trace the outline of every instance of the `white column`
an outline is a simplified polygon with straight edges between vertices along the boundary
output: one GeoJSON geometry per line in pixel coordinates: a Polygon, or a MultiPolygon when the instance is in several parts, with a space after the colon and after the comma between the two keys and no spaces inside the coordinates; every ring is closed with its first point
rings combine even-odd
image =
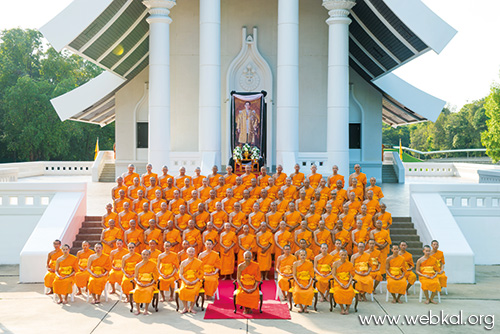
{"type": "Polygon", "coordinates": [[[278,39],[277,62],[277,132],[276,136],[277,164],[282,164],[286,173],[293,171],[293,167],[297,161],[297,155],[299,148],[299,35],[299,0],[278,0],[278,39]]]}
{"type": "Polygon", "coordinates": [[[221,15],[220,0],[200,0],[200,50],[199,85],[199,149],[201,153],[202,163],[201,162],[202,173],[210,173],[212,166],[216,165],[220,167],[221,163],[221,75],[220,71],[221,57],[221,15]]]}
{"type": "Polygon", "coordinates": [[[349,61],[349,25],[352,21],[348,17],[349,11],[355,4],[355,0],[323,0],[323,6],[329,10],[330,17],[325,21],[329,26],[328,66],[327,137],[327,146],[328,168],[335,164],[339,166],[339,173],[343,175],[349,175],[349,61]]]}
{"type": "Polygon", "coordinates": [[[149,138],[148,161],[157,169],[169,164],[169,159],[171,142],[170,137],[170,51],[169,26],[172,20],[169,16],[170,10],[177,2],[173,0],[146,0],[142,2],[149,10],[150,15],[147,20],[150,26],[149,44],[149,138]]]}

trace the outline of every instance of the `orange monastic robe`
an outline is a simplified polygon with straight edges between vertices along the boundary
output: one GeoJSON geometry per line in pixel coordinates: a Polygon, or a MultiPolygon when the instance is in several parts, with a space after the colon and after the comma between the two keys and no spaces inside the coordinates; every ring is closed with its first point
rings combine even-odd
{"type": "Polygon", "coordinates": [[[288,211],[289,207],[289,204],[291,200],[283,199],[282,201],[278,203],[277,207],[277,211],[283,214],[288,211]]]}
{"type": "MultiPolygon", "coordinates": [[[[306,305],[311,306],[314,295],[314,291],[313,284],[307,289],[303,289],[294,281],[293,294],[293,299],[295,304],[306,305]]],[[[299,265],[296,269],[297,273],[296,274],[298,282],[302,285],[305,286],[309,284],[309,280],[314,277],[314,267],[311,262],[306,260],[303,264],[299,265]]]]}
{"type": "Polygon", "coordinates": [[[223,223],[229,222],[228,215],[222,210],[218,212],[214,212],[212,215],[212,221],[215,227],[220,228],[225,224],[223,223]]]}
{"type": "MultiPolygon", "coordinates": [[[[292,254],[287,257],[282,259],[280,263],[279,270],[282,274],[288,275],[292,275],[293,273],[293,263],[297,261],[297,258],[293,255],[292,254]]],[[[290,290],[289,279],[293,277],[294,276],[289,276],[285,277],[280,274],[278,276],[278,284],[280,288],[283,292],[286,292],[290,290]]]]}
{"type": "Polygon", "coordinates": [[[243,184],[240,184],[242,185],[233,188],[233,197],[237,199],[237,200],[241,200],[243,197],[243,193],[246,188],[247,187],[243,184]]]}
{"type": "Polygon", "coordinates": [[[228,214],[231,214],[234,210],[234,204],[239,201],[235,198],[234,197],[230,198],[227,198],[222,201],[224,211],[228,214]]]}
{"type": "Polygon", "coordinates": [[[247,188],[250,187],[251,187],[251,180],[256,178],[256,177],[253,173],[249,173],[251,174],[245,175],[246,174],[241,175],[243,183],[247,188]]]}
{"type": "Polygon", "coordinates": [[[237,175],[233,173],[230,177],[227,173],[224,177],[225,179],[225,184],[227,184],[231,186],[231,187],[235,185],[236,184],[236,180],[238,176],[237,175]]]}
{"type": "Polygon", "coordinates": [[[200,214],[197,214],[195,218],[195,223],[198,228],[203,229],[205,228],[207,223],[210,221],[210,213],[206,211],[204,211],[200,214]]]}
{"type": "MultiPolygon", "coordinates": [[[[108,242],[112,241],[116,239],[121,239],[123,236],[123,231],[116,227],[112,229],[105,232],[104,231],[104,235],[103,240],[108,242]]],[[[112,248],[106,244],[103,243],[103,253],[109,255],[110,253],[115,247],[112,248]]]]}
{"type": "Polygon", "coordinates": [[[174,214],[171,211],[167,210],[163,213],[160,212],[156,214],[157,225],[162,228],[165,229],[167,225],[168,221],[172,220],[173,222],[174,218],[174,214]]]}
{"type": "Polygon", "coordinates": [[[337,188],[336,187],[337,181],[340,180],[342,181],[342,186],[343,188],[345,184],[344,180],[344,176],[339,174],[336,175],[333,175],[329,176],[328,180],[329,180],[330,187],[332,190],[337,188]]]}
{"type": "MultiPolygon", "coordinates": [[[[309,244],[312,244],[313,242],[313,237],[312,233],[308,230],[306,228],[306,230],[297,234],[297,243],[301,244],[300,243],[300,240],[303,239],[309,244]]],[[[292,246],[292,251],[295,252],[300,248],[298,247],[295,243],[293,248],[292,246]]]]}
{"type": "MultiPolygon", "coordinates": [[[[134,212],[130,211],[126,213],[124,212],[120,213],[119,218],[120,225],[121,225],[124,230],[126,230],[130,228],[130,220],[136,220],[134,221],[138,222],[138,215],[134,212]]],[[[114,225],[117,227],[118,227],[118,225],[114,225]]]]}
{"type": "MultiPolygon", "coordinates": [[[[373,291],[373,287],[374,285],[372,276],[368,274],[367,276],[360,275],[356,273],[353,278],[357,281],[356,289],[361,292],[365,292],[371,294],[373,291]]],[[[370,254],[366,253],[362,253],[364,254],[354,260],[355,270],[361,273],[365,273],[368,272],[370,264],[370,254]]]]}
{"type": "Polygon", "coordinates": [[[202,241],[201,234],[199,230],[195,228],[192,228],[194,229],[190,231],[186,230],[185,236],[185,240],[189,242],[190,245],[195,245],[193,244],[197,243],[197,246],[195,248],[197,254],[199,253],[202,248],[202,241]]]}
{"type": "Polygon", "coordinates": [[[264,253],[262,253],[262,248],[259,247],[259,251],[257,253],[257,262],[259,263],[259,267],[261,271],[269,271],[271,267],[272,263],[272,258],[271,256],[273,248],[273,234],[268,229],[266,232],[260,235],[257,235],[257,239],[261,246],[268,247],[266,246],[271,245],[268,250],[264,253]]]}
{"type": "Polygon", "coordinates": [[[241,210],[247,215],[248,215],[252,212],[254,203],[255,203],[255,200],[251,198],[247,199],[249,200],[241,200],[240,202],[241,206],[241,210]]]}
{"type": "Polygon", "coordinates": [[[180,190],[174,186],[170,187],[172,188],[167,188],[167,187],[163,189],[163,197],[168,201],[169,201],[173,200],[174,196],[175,189],[176,190],[180,190]]]}
{"type": "Polygon", "coordinates": [[[385,274],[385,269],[386,259],[388,254],[390,250],[391,240],[390,235],[388,231],[382,229],[380,232],[374,233],[374,239],[377,243],[382,244],[386,242],[387,242],[387,246],[385,247],[381,250],[379,249],[382,254],[381,273],[381,274],[385,274]]]}
{"type": "Polygon", "coordinates": [[[209,296],[213,296],[218,286],[219,273],[213,274],[216,270],[221,268],[221,262],[218,252],[213,251],[201,258],[203,265],[204,278],[205,280],[204,285],[205,295],[209,296]]]}
{"type": "Polygon", "coordinates": [[[406,260],[401,256],[399,255],[395,258],[389,261],[389,271],[393,276],[397,277],[403,274],[403,278],[399,280],[396,280],[387,275],[387,290],[391,293],[396,294],[400,294],[404,295],[406,293],[407,281],[404,276],[406,273],[406,260]]]}
{"type": "Polygon", "coordinates": [[[330,230],[333,230],[338,220],[338,215],[332,211],[333,212],[329,215],[325,217],[326,214],[322,216],[325,223],[325,227],[330,230]]]}
{"type": "Polygon", "coordinates": [[[171,211],[176,215],[180,213],[180,206],[183,205],[185,206],[186,205],[186,201],[184,199],[180,198],[176,200],[172,200],[169,204],[170,204],[170,211],[171,211]]]}
{"type": "Polygon", "coordinates": [[[111,268],[111,262],[109,256],[103,253],[100,257],[93,260],[91,266],[90,270],[95,274],[100,275],[107,271],[105,276],[99,278],[93,277],[95,276],[90,275],[89,281],[88,288],[89,293],[99,295],[103,292],[106,283],[108,279],[108,274],[111,268]]]}
{"type": "Polygon", "coordinates": [[[337,239],[341,240],[342,244],[345,245],[345,248],[350,256],[352,254],[352,250],[351,233],[345,229],[342,229],[342,231],[336,233],[335,235],[335,239],[337,239]]]}
{"type": "MultiPolygon", "coordinates": [[[[254,214],[253,212],[250,216],[249,219],[249,220],[251,224],[254,228],[259,229],[262,222],[265,222],[265,214],[262,212],[260,211],[254,214]]],[[[250,232],[251,234],[255,233],[253,229],[251,227],[250,232]]]]}
{"type": "MultiPolygon", "coordinates": [[[[234,253],[234,246],[231,250],[227,251],[222,247],[220,247],[221,263],[221,275],[232,275],[234,272],[234,260],[235,262],[234,253]]],[[[231,231],[221,236],[221,244],[228,248],[233,242],[237,246],[237,241],[235,233],[231,231]]]]}
{"type": "Polygon", "coordinates": [[[407,270],[405,276],[409,284],[413,285],[415,283],[417,279],[416,275],[412,270],[408,270],[408,268],[413,268],[415,267],[412,254],[408,252],[405,252],[405,253],[401,255],[405,260],[407,267],[406,266],[407,270]]]}
{"type": "Polygon", "coordinates": [[[128,254],[128,250],[122,247],[122,251],[118,251],[114,254],[113,259],[112,266],[119,268],[121,268],[119,270],[111,269],[108,281],[111,285],[116,283],[121,284],[123,276],[123,271],[121,270],[122,262],[122,257],[127,254],[128,254]]]}
{"type": "Polygon", "coordinates": [[[292,178],[292,184],[296,187],[301,187],[302,184],[305,178],[305,175],[303,173],[299,172],[300,173],[296,173],[292,178]]]}
{"type": "Polygon", "coordinates": [[[175,287],[175,282],[179,277],[178,272],[179,274],[179,262],[177,253],[170,251],[167,255],[160,259],[159,268],[159,272],[169,278],[165,279],[161,275],[159,279],[160,283],[159,288],[162,291],[166,291],[170,289],[175,287]],[[175,269],[177,272],[172,275],[175,269]],[[168,276],[173,275],[170,277],[168,276]]]}
{"type": "Polygon", "coordinates": [[[392,215],[388,212],[387,211],[383,214],[380,214],[377,218],[377,220],[381,220],[382,222],[382,228],[385,229],[389,228],[392,224],[392,215]]]}
{"type": "Polygon", "coordinates": [[[79,270],[75,275],[75,283],[79,288],[83,288],[87,286],[90,274],[88,273],[87,268],[88,259],[91,255],[95,253],[93,250],[88,249],[87,251],[83,251],[80,255],[78,259],[78,262],[79,270]]]}
{"type": "Polygon", "coordinates": [[[382,269],[382,262],[384,262],[383,258],[385,258],[385,255],[380,252],[379,250],[375,249],[370,253],[369,252],[370,258],[370,262],[371,270],[370,274],[373,279],[377,281],[382,281],[382,273],[385,273],[385,269],[383,272],[382,269]]]}
{"type": "Polygon", "coordinates": [[[111,219],[115,221],[115,225],[118,221],[118,214],[116,212],[112,212],[106,216],[104,216],[103,215],[104,225],[107,229],[109,226],[109,220],[111,220],[111,219]]]}
{"type": "MultiPolygon", "coordinates": [[[[361,230],[354,232],[354,241],[357,243],[363,242],[365,245],[369,238],[369,234],[367,230],[363,227],[361,230]]],[[[356,244],[353,243],[353,254],[357,253],[358,252],[358,248],[356,244]]]]}
{"type": "MultiPolygon", "coordinates": [[[[323,231],[319,231],[316,235],[316,238],[318,242],[320,245],[325,243],[326,244],[328,245],[328,250],[331,251],[333,247],[331,235],[331,233],[329,230],[325,229],[323,231]]],[[[317,252],[320,250],[320,246],[318,246],[314,245],[313,249],[317,252]]]]}
{"type": "MultiPolygon", "coordinates": [[[[438,266],[438,271],[441,271],[441,268],[444,263],[445,265],[445,260],[443,251],[437,250],[435,254],[431,255],[432,257],[436,258],[438,266]]],[[[441,273],[443,274],[438,274],[437,278],[438,277],[441,287],[445,288],[446,286],[447,288],[447,277],[445,274],[445,272],[441,273]]]]}
{"type": "MultiPolygon", "coordinates": [[[[56,274],[53,283],[53,291],[55,294],[64,295],[71,294],[73,289],[74,280],[74,276],[61,279],[56,274]]],[[[73,255],[69,254],[66,259],[62,260],[59,264],[58,274],[64,277],[72,274],[77,272],[78,268],[78,263],[77,258],[73,255]]]]}
{"type": "Polygon", "coordinates": [[[314,231],[318,226],[319,223],[321,219],[321,215],[317,214],[313,214],[312,215],[308,215],[305,219],[309,228],[310,229],[314,231]]]}
{"type": "Polygon", "coordinates": [[[201,175],[199,176],[193,176],[192,179],[193,186],[197,189],[201,187],[202,187],[203,183],[203,179],[206,178],[205,176],[201,175]]]}
{"type": "MultiPolygon", "coordinates": [[[[345,305],[349,305],[351,304],[355,294],[352,284],[351,283],[347,289],[342,288],[335,280],[333,291],[334,289],[334,299],[337,304],[345,305]]],[[[347,260],[337,268],[336,273],[336,278],[344,285],[348,283],[350,278],[355,275],[354,268],[352,263],[347,260]]]]}
{"type": "Polygon", "coordinates": [[[187,178],[191,180],[191,177],[187,175],[181,176],[180,175],[174,178],[174,186],[178,188],[179,189],[183,188],[185,184],[184,180],[187,178]]]}
{"type": "Polygon", "coordinates": [[[182,230],[186,229],[188,225],[189,220],[193,219],[192,218],[192,216],[186,213],[184,215],[180,216],[180,214],[174,218],[176,218],[176,220],[177,226],[182,230]]]}
{"type": "MultiPolygon", "coordinates": [[[[246,268],[242,270],[241,275],[241,283],[245,289],[249,289],[254,288],[255,284],[261,281],[261,275],[258,263],[252,261],[246,268]]],[[[257,309],[259,306],[259,289],[257,288],[253,293],[249,294],[244,291],[240,286],[236,292],[236,304],[248,308],[253,309],[257,309]]]]}
{"type": "Polygon", "coordinates": [[[269,179],[272,177],[269,175],[265,175],[267,176],[262,177],[261,176],[259,180],[258,181],[258,185],[263,188],[268,186],[269,184],[269,179]]]}
{"type": "Polygon", "coordinates": [[[133,181],[133,180],[136,176],[139,180],[140,179],[140,175],[138,173],[134,173],[128,174],[128,173],[123,177],[124,183],[126,186],[130,186],[134,184],[133,181]]]}
{"type": "Polygon", "coordinates": [[[154,199],[153,201],[152,199],[150,206],[151,206],[150,210],[156,214],[161,211],[161,207],[162,203],[167,203],[164,199],[158,200],[154,199]]]}
{"type": "Polygon", "coordinates": [[[281,174],[275,174],[276,178],[275,179],[275,185],[278,187],[282,187],[285,183],[287,176],[288,175],[282,172],[281,174]]]}
{"type": "Polygon", "coordinates": [[[297,188],[293,185],[292,185],[288,187],[285,186],[283,189],[282,187],[283,194],[285,199],[291,200],[295,198],[295,195],[297,191],[297,188]],[[286,190],[285,188],[286,187],[286,190]]]}
{"type": "Polygon", "coordinates": [[[218,181],[221,176],[222,178],[222,175],[218,174],[216,174],[210,177],[209,178],[209,185],[213,188],[217,186],[219,182],[218,181]]]}
{"type": "MultiPolygon", "coordinates": [[[[49,268],[55,271],[55,267],[57,259],[63,255],[63,252],[60,248],[58,251],[53,253],[50,258],[49,263],[49,268]]],[[[48,271],[45,276],[44,279],[44,283],[45,287],[52,288],[53,286],[53,282],[56,276],[57,275],[53,272],[48,271]]]]}
{"type": "Polygon", "coordinates": [[[178,253],[182,248],[182,237],[180,231],[174,228],[170,231],[164,234],[165,240],[163,241],[169,241],[173,245],[176,241],[178,244],[173,247],[172,246],[172,251],[178,253]]]}
{"type": "Polygon", "coordinates": [[[279,245],[282,249],[285,245],[289,244],[288,245],[292,246],[293,241],[293,237],[292,233],[286,230],[282,233],[278,232],[276,232],[275,237],[275,252],[276,256],[277,256],[281,255],[282,251],[281,250],[277,245],[279,245]]]}
{"type": "Polygon", "coordinates": [[[304,215],[307,214],[308,211],[311,204],[311,200],[308,198],[304,199],[306,200],[301,200],[296,202],[297,204],[297,211],[304,215]]]}
{"type": "Polygon", "coordinates": [[[277,194],[280,189],[279,187],[275,186],[274,186],[267,189],[268,194],[268,198],[272,199],[273,202],[277,197],[277,194]]]}
{"type": "MultiPolygon", "coordinates": [[[[156,262],[149,260],[144,264],[138,268],[138,281],[143,284],[147,284],[157,280],[159,275],[156,262]]],[[[154,292],[157,288],[157,284],[153,284],[147,287],[136,286],[133,292],[133,299],[135,303],[142,303],[146,304],[151,302],[154,296],[154,292]]]]}
{"type": "MultiPolygon", "coordinates": [[[[256,243],[256,238],[255,234],[250,233],[246,236],[241,237],[240,242],[243,248],[247,249],[251,248],[253,253],[257,248],[256,243]]],[[[238,256],[238,264],[244,262],[244,252],[245,251],[240,248],[239,247],[238,256]]]]}
{"type": "Polygon", "coordinates": [[[308,177],[310,182],[310,186],[315,189],[316,189],[320,182],[323,177],[321,174],[317,173],[315,174],[310,174],[308,177]]]}
{"type": "Polygon", "coordinates": [[[365,204],[367,208],[367,213],[373,216],[374,215],[381,210],[380,207],[378,200],[372,199],[372,200],[368,202],[365,204]]]}
{"type": "Polygon", "coordinates": [[[332,255],[328,254],[317,261],[317,271],[324,275],[328,275],[329,276],[325,277],[318,275],[317,278],[318,282],[317,283],[317,289],[323,294],[326,292],[329,286],[329,281],[332,277],[331,273],[332,271],[332,265],[334,261],[334,257],[332,255]]]}
{"type": "Polygon", "coordinates": [[[142,261],[142,256],[137,253],[135,253],[127,259],[122,259],[122,266],[123,276],[121,284],[121,288],[124,294],[127,295],[132,291],[133,287],[132,281],[134,280],[135,267],[138,263],[142,261]],[[127,275],[130,276],[131,277],[127,277],[127,275]]]}
{"type": "Polygon", "coordinates": [[[188,285],[181,279],[181,286],[179,290],[179,298],[183,301],[187,301],[194,302],[197,296],[202,285],[203,273],[203,262],[195,257],[193,260],[186,259],[185,261],[191,261],[186,263],[184,267],[183,276],[187,281],[192,282],[199,278],[200,281],[193,285],[188,285]]]}
{"type": "Polygon", "coordinates": [[[130,199],[131,198],[136,199],[138,198],[138,191],[140,190],[144,191],[143,192],[144,197],[146,193],[146,189],[144,186],[140,185],[136,187],[132,186],[128,187],[127,191],[126,189],[126,194],[128,191],[130,199]]]}
{"type": "Polygon", "coordinates": [[[199,198],[204,202],[210,198],[210,192],[213,188],[209,186],[206,187],[202,189],[201,187],[197,189],[199,194],[199,198]]]}
{"type": "Polygon", "coordinates": [[[278,212],[269,215],[268,217],[268,221],[269,227],[273,228],[271,229],[276,229],[281,221],[282,221],[283,214],[277,211],[278,212]]]}
{"type": "MultiPolygon", "coordinates": [[[[440,267],[435,257],[431,256],[426,260],[422,261],[420,265],[420,273],[433,276],[436,272],[440,271],[440,267]]],[[[421,282],[421,286],[422,290],[434,292],[441,291],[441,287],[439,278],[437,275],[435,278],[431,279],[423,276],[419,276],[419,281],[421,282]]]]}

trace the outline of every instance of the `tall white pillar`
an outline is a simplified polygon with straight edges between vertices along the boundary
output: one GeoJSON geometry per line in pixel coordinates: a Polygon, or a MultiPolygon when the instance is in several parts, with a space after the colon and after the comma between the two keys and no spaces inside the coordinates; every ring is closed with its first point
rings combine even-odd
{"type": "Polygon", "coordinates": [[[201,153],[202,162],[201,165],[202,173],[210,173],[213,165],[221,166],[221,75],[220,71],[221,57],[221,13],[220,0],[200,0],[200,50],[199,85],[199,149],[201,153]]]}
{"type": "Polygon", "coordinates": [[[147,20],[150,26],[149,37],[149,124],[148,162],[152,164],[154,168],[159,169],[164,165],[168,165],[171,145],[170,134],[170,50],[169,27],[172,20],[169,16],[170,10],[177,2],[174,0],[144,0],[143,3],[149,10],[150,15],[147,20]]]}
{"type": "Polygon", "coordinates": [[[345,175],[349,175],[349,25],[352,19],[348,18],[349,10],[357,3],[353,0],[323,0],[323,5],[329,12],[330,17],[325,21],[329,26],[328,66],[327,137],[327,146],[328,168],[334,165],[338,165],[340,174],[345,175]]]}
{"type": "Polygon", "coordinates": [[[277,164],[282,164],[286,173],[290,173],[297,161],[297,156],[299,149],[299,0],[278,0],[278,39],[277,62],[277,130],[276,138],[277,164]]]}

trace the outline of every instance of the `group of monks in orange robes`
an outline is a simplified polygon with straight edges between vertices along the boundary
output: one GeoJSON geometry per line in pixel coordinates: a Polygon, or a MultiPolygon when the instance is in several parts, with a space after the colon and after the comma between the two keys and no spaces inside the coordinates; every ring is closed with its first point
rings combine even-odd
{"type": "MultiPolygon", "coordinates": [[[[371,293],[386,272],[386,262],[391,243],[389,228],[392,223],[391,215],[379,200],[384,196],[374,177],[369,180],[357,164],[349,177],[346,190],[344,176],[338,174],[338,166],[332,166],[333,174],[325,179],[313,164],[308,176],[300,172],[300,164],[295,164],[295,172],[287,176],[280,165],[274,175],[268,175],[266,167],[262,167],[260,175],[254,175],[249,168],[240,177],[233,173],[230,165],[223,176],[219,172],[215,165],[210,175],[204,177],[198,167],[193,176],[186,175],[185,167],[181,167],[177,176],[169,176],[167,167],[163,166],[161,175],[154,173],[149,163],[146,174],[137,174],[133,165],[129,165],[128,171],[117,179],[117,184],[111,191],[112,202],[106,206],[106,214],[102,217],[101,251],[94,254],[85,242],[76,257],[75,282],[79,290],[86,287],[94,296],[94,302],[98,303],[104,285],[109,282],[114,293],[115,285],[120,285],[126,296],[135,286],[143,284],[140,279],[133,284],[136,266],[146,260],[140,254],[144,249],[149,252],[148,261],[154,262],[157,272],[142,276],[158,281],[161,296],[163,301],[168,290],[172,301],[176,281],[180,287],[180,299],[186,302],[183,312],[192,312],[193,292],[201,288],[199,283],[203,282],[205,294],[209,299],[216,292],[219,276],[232,279],[236,268],[245,263],[245,253],[249,251],[259,270],[256,282],[267,279],[274,262],[277,273],[283,278],[294,278],[294,290],[295,298],[303,299],[295,291],[312,289],[310,283],[315,276],[321,299],[326,299],[329,278],[335,279],[334,289],[349,287],[355,278],[358,283],[357,288],[366,300],[365,293],[371,293]],[[334,266],[342,257],[343,249],[353,263],[353,272],[344,262],[340,268],[334,266]],[[291,249],[287,259],[281,259],[287,246],[291,249]],[[302,259],[303,253],[307,261],[295,266],[302,259]],[[189,249],[195,252],[190,261],[189,249]],[[130,250],[122,249],[125,244],[130,250]],[[183,265],[187,259],[190,265],[183,265]]],[[[55,261],[61,253],[48,254],[46,286],[51,287],[55,261]]],[[[414,267],[411,254],[402,252],[407,268],[405,275],[414,267]]],[[[307,312],[308,296],[304,300],[302,311],[307,312]]],[[[250,285],[238,280],[239,270],[236,277],[241,288],[250,285]]],[[[281,290],[286,293],[290,289],[280,284],[281,290]]],[[[444,266],[444,256],[437,263],[444,266]]],[[[438,270],[439,275],[445,278],[443,270],[438,270]]],[[[409,283],[414,277],[404,276],[409,283]]]]}

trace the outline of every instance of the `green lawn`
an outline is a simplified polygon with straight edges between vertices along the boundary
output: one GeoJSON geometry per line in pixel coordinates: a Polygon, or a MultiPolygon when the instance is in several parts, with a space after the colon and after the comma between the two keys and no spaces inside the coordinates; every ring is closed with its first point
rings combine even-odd
{"type": "MultiPolygon", "coordinates": [[[[403,151],[403,162],[421,162],[423,161],[410,155],[403,151]]],[[[384,149],[384,151],[394,151],[398,152],[400,150],[398,149],[384,149]]]]}

